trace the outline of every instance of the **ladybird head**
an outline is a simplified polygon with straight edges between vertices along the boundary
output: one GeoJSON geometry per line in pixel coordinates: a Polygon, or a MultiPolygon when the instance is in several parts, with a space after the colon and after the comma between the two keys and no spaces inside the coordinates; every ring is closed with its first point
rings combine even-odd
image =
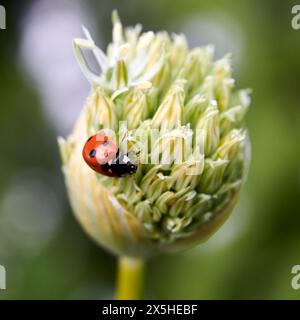
{"type": "Polygon", "coordinates": [[[111,162],[117,156],[118,149],[114,142],[109,139],[109,137],[102,132],[100,132],[95,135],[91,136],[86,142],[83,149],[83,157],[87,164],[94,170],[99,171],[99,167],[104,164],[111,162]]]}

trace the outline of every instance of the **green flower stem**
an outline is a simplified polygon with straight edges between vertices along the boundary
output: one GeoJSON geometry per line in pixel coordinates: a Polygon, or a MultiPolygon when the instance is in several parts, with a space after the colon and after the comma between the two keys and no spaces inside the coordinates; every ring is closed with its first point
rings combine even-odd
{"type": "Polygon", "coordinates": [[[118,270],[117,283],[116,300],[137,300],[143,298],[143,286],[144,266],[144,262],[142,259],[125,256],[120,256],[118,263],[118,270]]]}

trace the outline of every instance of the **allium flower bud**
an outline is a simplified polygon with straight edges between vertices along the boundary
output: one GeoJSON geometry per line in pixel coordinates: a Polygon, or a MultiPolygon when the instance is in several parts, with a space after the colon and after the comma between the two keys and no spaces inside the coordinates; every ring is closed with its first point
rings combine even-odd
{"type": "Polygon", "coordinates": [[[141,25],[124,29],[116,13],[113,13],[113,41],[109,45],[106,53],[96,46],[89,32],[84,28],[86,39],[74,39],[73,44],[75,55],[84,74],[91,84],[91,92],[71,135],[66,139],[59,139],[64,174],[71,204],[77,218],[88,234],[100,244],[116,254],[137,257],[144,257],[160,252],[173,251],[197,244],[212,235],[227,218],[236,202],[247,172],[249,157],[249,144],[244,126],[244,118],[250,103],[249,90],[235,90],[229,55],[213,63],[213,47],[196,48],[190,51],[184,35],[169,35],[165,32],[151,32],[141,33],[141,25]],[[83,162],[82,151],[86,139],[103,129],[120,146],[126,147],[137,160],[138,169],[134,174],[123,177],[107,177],[94,172],[83,162]],[[83,56],[82,49],[92,51],[101,71],[100,75],[91,70],[83,56]]]}

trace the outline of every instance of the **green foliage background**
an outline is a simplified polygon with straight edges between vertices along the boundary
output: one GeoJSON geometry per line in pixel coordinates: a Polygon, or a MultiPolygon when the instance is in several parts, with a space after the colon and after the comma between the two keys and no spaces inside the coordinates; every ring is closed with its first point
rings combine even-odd
{"type": "MultiPolygon", "coordinates": [[[[248,117],[248,124],[252,145],[252,160],[249,177],[238,206],[224,227],[206,243],[198,247],[178,254],[154,258],[148,264],[146,283],[146,298],[193,299],[300,299],[300,291],[293,290],[290,285],[292,265],[300,264],[300,81],[300,31],[292,30],[291,23],[293,2],[275,0],[213,1],[187,0],[133,1],[89,1],[83,1],[88,8],[101,17],[97,26],[102,37],[102,46],[107,44],[110,39],[110,16],[112,8],[117,8],[125,25],[143,22],[144,29],[176,31],[180,33],[182,21],[199,14],[199,19],[209,15],[217,24],[221,14],[234,22],[232,27],[242,35],[243,55],[234,71],[238,87],[253,87],[252,104],[248,117]]],[[[116,263],[114,257],[104,251],[87,238],[75,220],[70,210],[61,173],[55,131],[42,110],[42,104],[36,84],[27,75],[20,64],[19,53],[21,37],[22,17],[33,1],[1,1],[7,7],[8,30],[0,30],[0,262],[7,270],[7,291],[0,291],[0,299],[35,299],[112,298],[113,294],[116,263]],[[43,230],[37,225],[24,231],[22,216],[23,207],[16,187],[13,200],[7,201],[8,191],[22,176],[30,189],[33,170],[46,188],[50,186],[56,205],[51,207],[52,198],[46,199],[45,204],[37,207],[50,213],[58,206],[61,210],[59,220],[47,242],[43,237],[43,230]]],[[[65,110],[61,105],[61,117],[65,110]]]]}

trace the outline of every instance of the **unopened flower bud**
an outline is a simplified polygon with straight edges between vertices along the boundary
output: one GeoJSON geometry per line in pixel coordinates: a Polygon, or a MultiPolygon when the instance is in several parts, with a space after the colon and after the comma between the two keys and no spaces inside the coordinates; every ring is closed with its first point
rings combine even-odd
{"type": "Polygon", "coordinates": [[[189,50],[184,34],[170,36],[165,32],[142,32],[140,25],[124,29],[116,12],[113,13],[113,39],[105,53],[97,47],[89,32],[84,28],[85,39],[74,39],[73,44],[74,52],[82,71],[91,85],[91,92],[72,132],[66,139],[59,138],[63,170],[70,200],[77,219],[89,235],[100,244],[115,254],[142,257],[168,251],[175,251],[197,244],[211,236],[227,218],[235,204],[247,172],[249,160],[249,141],[244,120],[250,104],[249,90],[235,90],[229,55],[215,62],[213,62],[213,47],[201,47],[189,50]],[[88,138],[102,130],[117,145],[127,162],[133,158],[137,167],[135,172],[121,177],[100,175],[88,167],[82,157],[82,149],[88,138]],[[91,51],[101,70],[98,74],[91,70],[85,61],[82,49],[91,51]]]}

